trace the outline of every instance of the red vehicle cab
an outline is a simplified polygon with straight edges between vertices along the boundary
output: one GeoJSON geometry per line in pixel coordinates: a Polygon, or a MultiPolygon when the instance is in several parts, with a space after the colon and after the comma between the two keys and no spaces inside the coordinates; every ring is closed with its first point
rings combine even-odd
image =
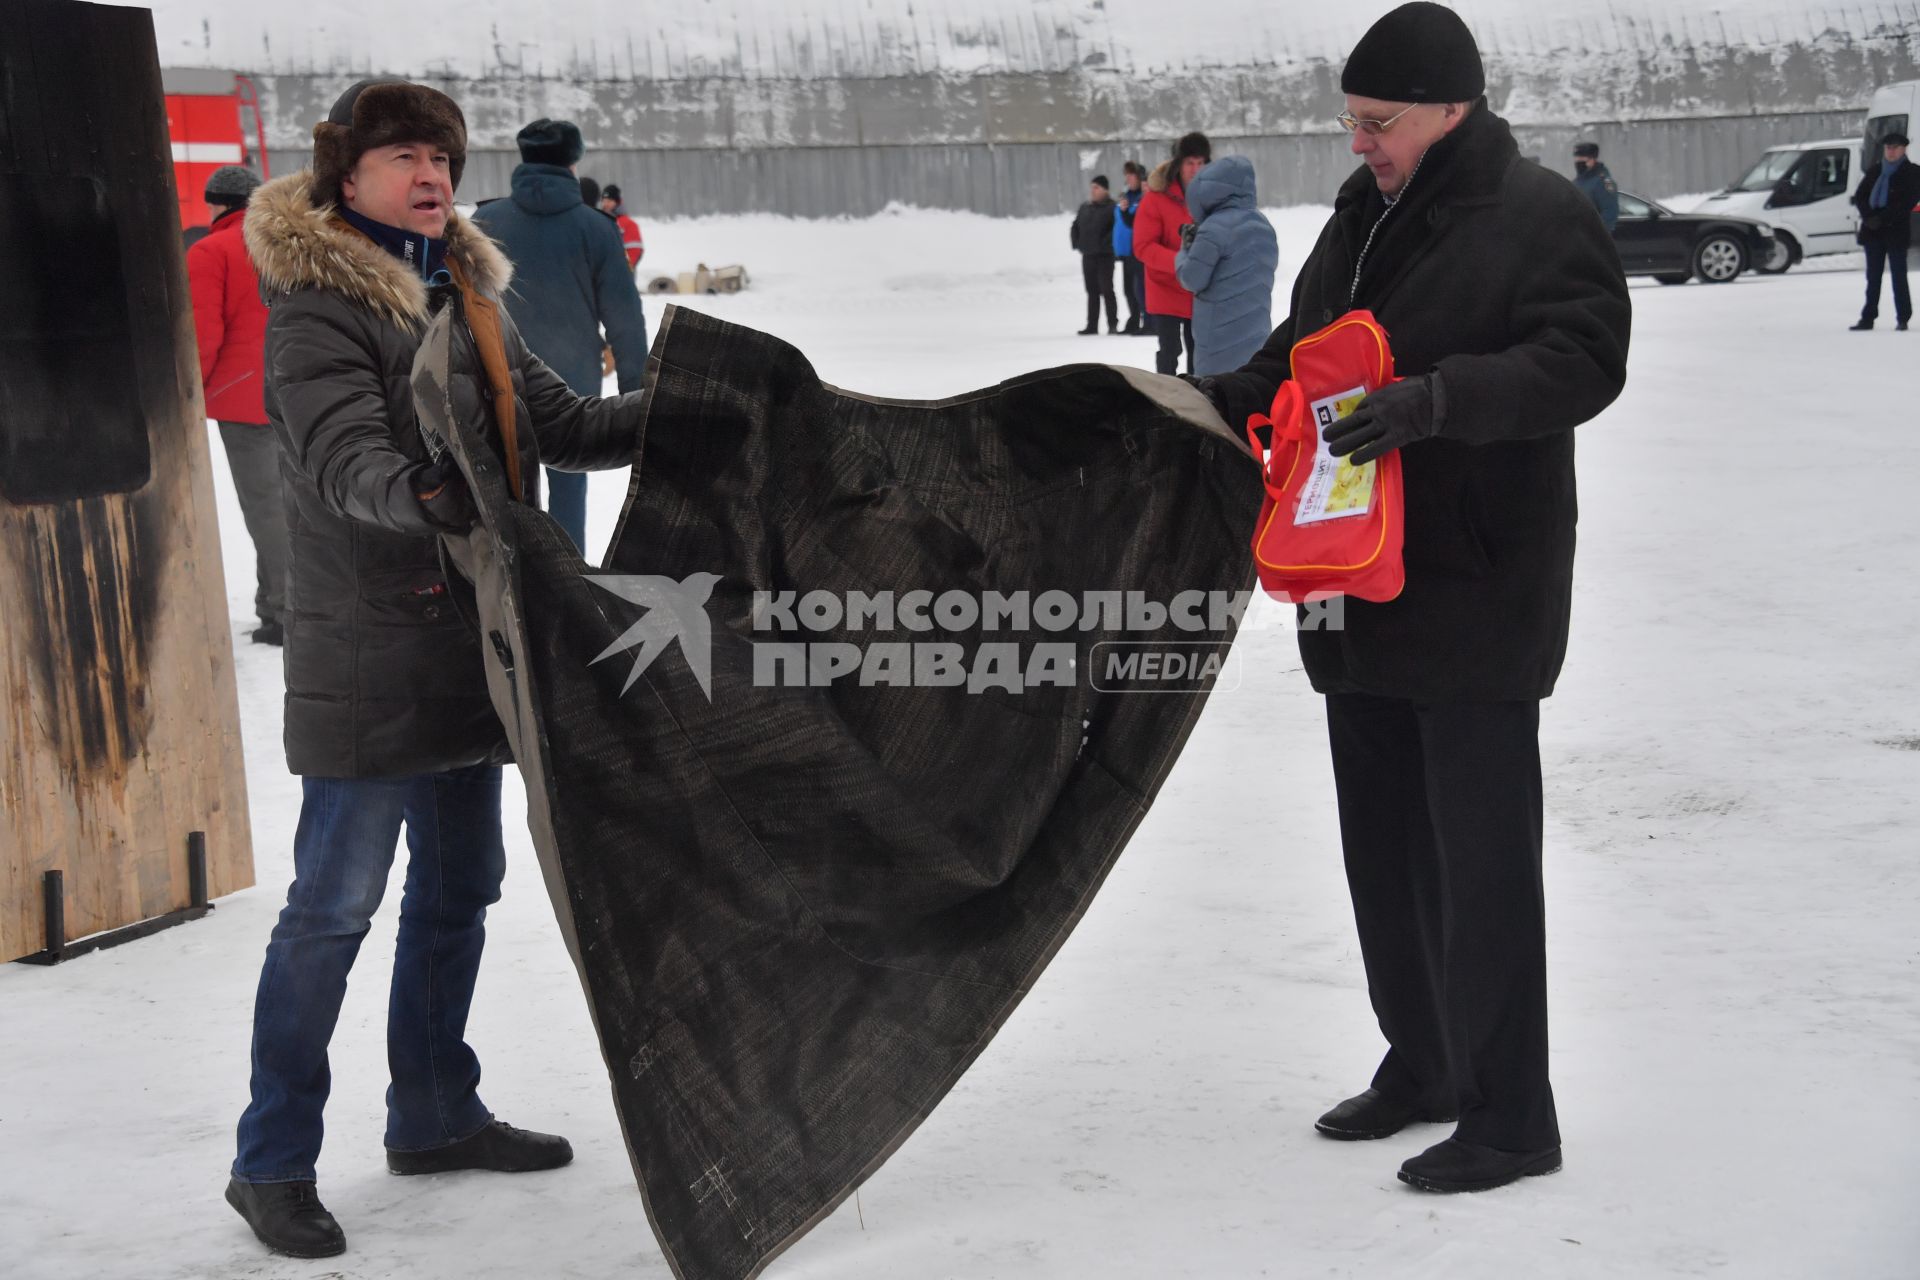
{"type": "Polygon", "coordinates": [[[207,231],[212,215],[202,196],[208,177],[221,165],[244,165],[268,177],[264,130],[254,85],[249,79],[229,71],[193,69],[164,69],[161,74],[182,231],[189,245],[207,231]]]}

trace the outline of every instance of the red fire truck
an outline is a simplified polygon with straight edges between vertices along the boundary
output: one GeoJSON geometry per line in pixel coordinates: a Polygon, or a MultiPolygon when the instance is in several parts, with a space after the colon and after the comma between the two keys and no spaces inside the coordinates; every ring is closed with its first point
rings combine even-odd
{"type": "Polygon", "coordinates": [[[232,72],[195,69],[166,69],[161,73],[182,230],[189,243],[205,232],[211,221],[212,214],[202,197],[208,177],[221,165],[235,164],[252,168],[264,178],[268,175],[267,152],[255,85],[246,77],[232,72]]]}

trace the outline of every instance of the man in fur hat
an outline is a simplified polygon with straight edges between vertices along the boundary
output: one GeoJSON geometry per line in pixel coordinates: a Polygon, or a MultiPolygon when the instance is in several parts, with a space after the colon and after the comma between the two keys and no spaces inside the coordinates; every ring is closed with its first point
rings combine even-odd
{"type": "Polygon", "coordinates": [[[1343,72],[1344,124],[1361,165],[1340,189],[1332,215],[1294,284],[1289,317],[1244,368],[1199,382],[1236,427],[1267,408],[1290,371],[1291,347],[1353,309],[1370,309],[1390,335],[1398,380],[1324,432],[1331,453],[1363,464],[1398,449],[1403,463],[1405,591],[1389,603],[1345,601],[1343,628],[1299,631],[1305,671],[1326,700],[1342,843],[1370,994],[1388,1049],[1367,1090],[1327,1111],[1316,1127],[1330,1139],[1381,1139],[1412,1123],[1459,1123],[1453,1136],[1401,1165],[1401,1179],[1426,1191],[1477,1191],[1561,1167],[1560,1133],[1549,1079],[1539,716],[1567,652],[1575,537],[1574,428],[1600,414],[1624,386],[1631,306],[1617,251],[1593,206],[1570,184],[1522,157],[1507,123],[1489,110],[1477,42],[1453,10],[1422,0],[1389,11],[1357,43],[1343,72]]]}
{"type": "Polygon", "coordinates": [[[500,1124],[477,1094],[480,1066],[464,1035],[490,904],[498,899],[504,868],[499,769],[509,754],[487,692],[478,643],[450,601],[438,554],[439,534],[471,528],[475,509],[451,459],[433,460],[416,424],[409,374],[433,306],[459,307],[450,378],[454,411],[496,448],[514,495],[536,506],[542,464],[580,471],[628,464],[642,411],[641,396],[583,399],[529,352],[499,301],[511,273],[505,256],[453,210],[467,142],[463,115],[453,100],[426,86],[385,79],[355,84],[316,128],[313,168],[261,187],[244,226],[247,245],[271,306],[265,349],[267,415],[280,440],[292,554],[285,617],[285,751],[304,788],[289,896],[268,945],[255,1003],[250,1104],[241,1118],[227,1199],[270,1248],[302,1258],[340,1254],[345,1236],[318,1199],[314,1180],[329,1082],[327,1050],[352,964],[382,896],[402,828],[409,853],[389,1001],[386,1163],[398,1175],[478,1168],[514,1172],[553,1168],[572,1159],[566,1140],[500,1124]]]}

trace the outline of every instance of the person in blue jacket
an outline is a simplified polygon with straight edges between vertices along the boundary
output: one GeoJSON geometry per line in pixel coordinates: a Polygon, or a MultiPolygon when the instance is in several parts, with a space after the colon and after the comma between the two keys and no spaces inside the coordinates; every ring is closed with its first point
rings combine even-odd
{"type": "Polygon", "coordinates": [[[1123,334],[1143,334],[1148,332],[1145,323],[1145,281],[1144,266],[1133,255],[1133,221],[1143,196],[1144,168],[1138,162],[1130,160],[1124,164],[1123,188],[1117,200],[1112,240],[1114,253],[1123,266],[1123,289],[1129,313],[1128,320],[1121,330],[1123,334]]]}
{"type": "MultiPolygon", "coordinates": [[[[573,170],[585,153],[581,133],[572,122],[542,118],[524,127],[516,137],[522,160],[511,176],[511,198],[485,202],[472,220],[501,245],[516,268],[512,288],[503,301],[530,350],[563,379],[576,394],[597,397],[602,392],[602,347],[611,347],[622,395],[642,389],[649,348],[641,299],[614,221],[584,202],[581,185],[573,170]]],[[[586,475],[548,470],[549,512],[583,550],[585,543],[586,475]]]]}
{"type": "Polygon", "coordinates": [[[1183,229],[1183,246],[1175,258],[1175,273],[1181,285],[1193,293],[1194,375],[1234,372],[1248,362],[1272,333],[1271,300],[1278,259],[1277,237],[1271,224],[1257,208],[1255,172],[1248,158],[1232,154],[1211,163],[1196,175],[1187,194],[1188,208],[1196,222],[1183,229]]]}

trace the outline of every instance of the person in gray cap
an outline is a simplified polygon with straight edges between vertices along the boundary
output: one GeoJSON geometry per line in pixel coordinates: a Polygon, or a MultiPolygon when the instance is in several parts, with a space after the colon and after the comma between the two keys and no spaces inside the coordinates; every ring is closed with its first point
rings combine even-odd
{"type": "MultiPolygon", "coordinates": [[[[575,169],[586,150],[579,130],[572,122],[542,118],[525,126],[516,137],[522,160],[511,176],[511,198],[487,203],[476,211],[474,222],[501,245],[517,268],[515,286],[505,303],[531,349],[580,395],[598,395],[603,383],[602,349],[611,348],[621,393],[639,391],[644,380],[648,348],[642,303],[614,220],[586,201],[575,169]]],[[[581,549],[585,547],[587,477],[580,473],[548,472],[549,511],[581,549]]]]}
{"type": "Polygon", "coordinates": [[[247,202],[261,181],[251,170],[230,164],[214,171],[205,186],[204,199],[216,212],[210,229],[187,250],[186,263],[196,331],[205,413],[216,421],[245,526],[256,551],[256,627],[250,634],[255,643],[278,646],[283,642],[288,536],[281,484],[279,450],[264,407],[264,346],[268,315],[242,235],[247,202]]]}
{"type": "Polygon", "coordinates": [[[1403,463],[1405,590],[1384,604],[1344,599],[1341,629],[1300,629],[1304,669],[1326,703],[1343,852],[1371,1000],[1388,1047],[1368,1089],[1330,1109],[1315,1126],[1333,1139],[1385,1138],[1411,1123],[1459,1122],[1453,1136],[1402,1164],[1399,1177],[1422,1191],[1477,1191],[1561,1167],[1561,1139],[1549,1076],[1539,717],[1567,650],[1575,535],[1574,428],[1601,413],[1625,385],[1631,307],[1619,256],[1601,221],[1573,185],[1521,157],[1508,124],[1488,109],[1480,51],[1461,18],[1440,4],[1410,3],[1388,12],[1358,42],[1341,76],[1346,108],[1338,116],[1362,165],[1339,190],[1332,215],[1294,283],[1289,316],[1245,367],[1198,383],[1237,429],[1269,406],[1288,371],[1292,345],[1355,309],[1369,309],[1390,335],[1397,381],[1374,392],[1322,436],[1331,453],[1360,465],[1398,449],[1403,463]]]}

